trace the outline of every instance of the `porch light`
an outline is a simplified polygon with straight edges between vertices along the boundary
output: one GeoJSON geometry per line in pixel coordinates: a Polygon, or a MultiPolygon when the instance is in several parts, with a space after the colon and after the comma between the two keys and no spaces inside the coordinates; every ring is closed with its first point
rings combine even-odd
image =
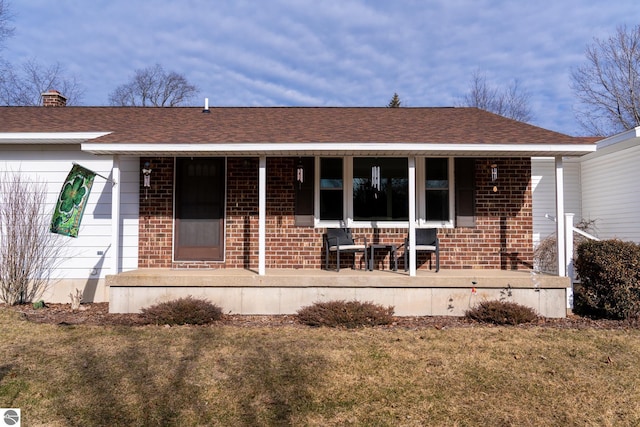
{"type": "Polygon", "coordinates": [[[148,161],[144,163],[142,171],[143,177],[143,186],[145,189],[145,199],[149,198],[148,197],[147,190],[151,187],[150,183],[150,179],[152,170],[150,167],[150,161],[149,163],[148,161]]]}
{"type": "Polygon", "coordinates": [[[300,189],[302,184],[304,181],[304,167],[300,158],[299,160],[296,172],[296,180],[298,183],[300,189]]]}
{"type": "MultiPolygon", "coordinates": [[[[498,171],[497,164],[491,164],[491,182],[494,183],[497,181],[498,173],[498,171]]],[[[493,187],[493,192],[497,192],[497,187],[495,184],[493,187]]]]}

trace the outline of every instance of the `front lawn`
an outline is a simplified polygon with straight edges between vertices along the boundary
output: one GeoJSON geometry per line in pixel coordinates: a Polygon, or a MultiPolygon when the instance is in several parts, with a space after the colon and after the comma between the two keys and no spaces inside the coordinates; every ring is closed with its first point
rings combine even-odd
{"type": "Polygon", "coordinates": [[[98,326],[37,324],[22,319],[16,311],[0,308],[0,408],[21,408],[24,426],[367,426],[513,426],[530,425],[628,426],[640,425],[640,329],[617,330],[474,326],[453,328],[371,328],[347,330],[309,327],[294,324],[273,327],[221,325],[201,326],[98,326]]]}

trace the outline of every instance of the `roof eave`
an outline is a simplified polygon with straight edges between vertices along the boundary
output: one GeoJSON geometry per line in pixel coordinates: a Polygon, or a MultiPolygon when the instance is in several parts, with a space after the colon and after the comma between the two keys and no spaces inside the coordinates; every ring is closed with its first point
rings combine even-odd
{"type": "Polygon", "coordinates": [[[112,132],[9,132],[7,133],[0,133],[0,144],[76,144],[88,141],[110,134],[112,132]]]}
{"type": "Polygon", "coordinates": [[[293,156],[336,155],[349,156],[353,155],[372,156],[453,156],[486,157],[505,156],[509,157],[580,156],[596,151],[596,144],[442,144],[420,143],[254,143],[193,144],[94,143],[88,142],[81,145],[82,151],[94,154],[101,154],[141,156],[209,156],[213,154],[223,156],[293,156]]]}
{"type": "Polygon", "coordinates": [[[589,160],[598,157],[604,156],[613,153],[640,146],[640,127],[637,127],[621,133],[602,140],[597,143],[597,151],[586,156],[581,160],[589,160]]]}

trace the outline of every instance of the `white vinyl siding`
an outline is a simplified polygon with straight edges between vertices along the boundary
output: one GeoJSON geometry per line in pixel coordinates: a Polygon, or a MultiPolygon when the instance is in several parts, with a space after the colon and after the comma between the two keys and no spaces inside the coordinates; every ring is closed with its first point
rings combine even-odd
{"type": "MultiPolygon", "coordinates": [[[[64,245],[63,258],[54,275],[55,279],[100,279],[111,273],[111,232],[112,228],[111,207],[112,183],[96,175],[82,220],[79,235],[75,238],[60,236],[59,241],[64,245]]],[[[58,197],[62,185],[74,162],[106,177],[110,177],[113,162],[111,156],[97,156],[79,151],[79,146],[66,147],[0,145],[0,172],[18,172],[31,179],[45,184],[47,192],[46,213],[49,220],[58,197]]],[[[121,267],[123,271],[138,269],[138,206],[139,162],[137,158],[120,158],[121,181],[120,185],[121,197],[121,267]]]]}
{"type": "Polygon", "coordinates": [[[640,181],[640,146],[636,145],[622,150],[603,150],[601,155],[588,156],[582,161],[583,216],[596,221],[595,225],[598,237],[604,239],[616,238],[640,243],[640,224],[638,220],[640,209],[640,193],[638,189],[640,181]]]}
{"type": "MultiPolygon", "coordinates": [[[[531,162],[533,215],[533,240],[534,248],[542,240],[556,231],[556,224],[544,216],[547,214],[556,217],[555,180],[555,158],[533,158],[531,162]]],[[[565,213],[574,213],[576,223],[582,218],[581,199],[580,164],[576,159],[565,159],[563,163],[564,177],[565,213]]]]}

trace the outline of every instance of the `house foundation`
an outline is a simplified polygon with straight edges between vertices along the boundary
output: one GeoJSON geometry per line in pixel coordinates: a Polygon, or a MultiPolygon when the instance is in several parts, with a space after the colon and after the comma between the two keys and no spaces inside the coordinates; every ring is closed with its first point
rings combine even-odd
{"type": "Polygon", "coordinates": [[[107,277],[111,313],[131,313],[155,304],[189,296],[206,299],[220,306],[226,314],[271,315],[294,314],[301,308],[320,301],[341,300],[360,300],[393,307],[397,316],[463,316],[465,311],[484,300],[502,300],[515,302],[533,308],[541,316],[555,318],[566,317],[566,293],[570,283],[568,278],[521,271],[463,270],[419,271],[418,275],[412,277],[403,272],[354,270],[344,269],[339,272],[322,270],[313,271],[284,269],[268,271],[263,277],[250,270],[193,270],[141,269],[107,277]]]}

